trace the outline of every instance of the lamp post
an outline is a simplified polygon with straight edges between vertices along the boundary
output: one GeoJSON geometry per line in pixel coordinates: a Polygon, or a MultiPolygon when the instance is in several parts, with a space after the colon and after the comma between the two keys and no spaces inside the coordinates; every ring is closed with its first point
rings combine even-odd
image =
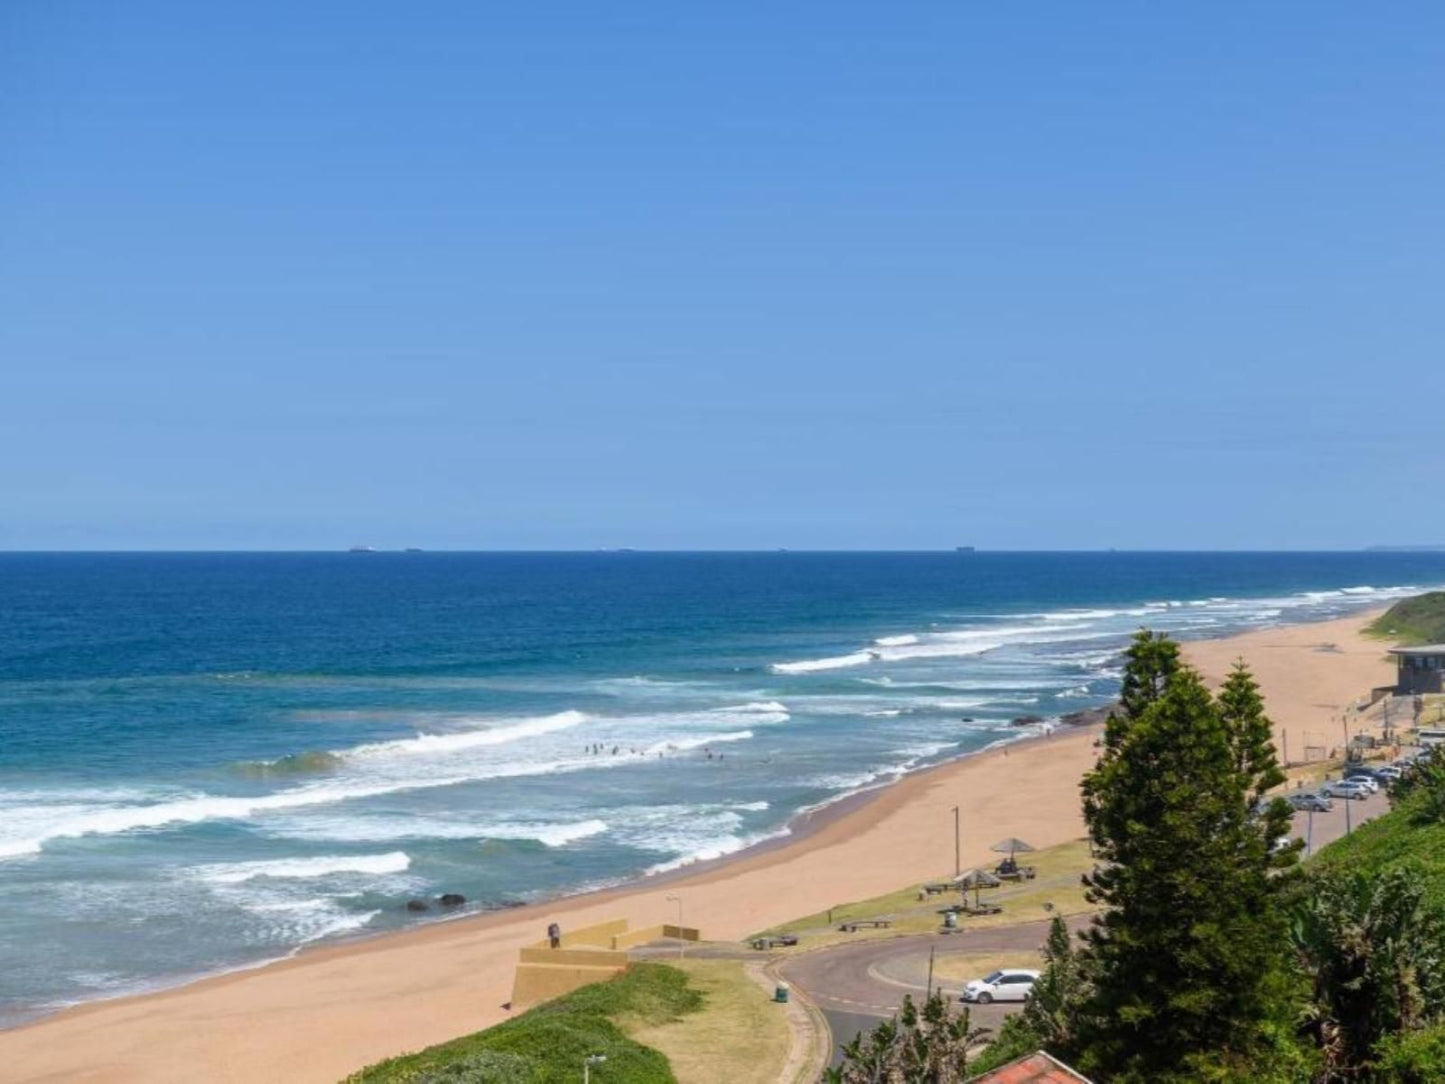
{"type": "Polygon", "coordinates": [[[607,1060],[606,1055],[598,1054],[594,1054],[584,1057],[584,1079],[583,1084],[590,1084],[590,1071],[592,1067],[603,1063],[607,1060]]]}
{"type": "Polygon", "coordinates": [[[954,821],[955,878],[958,878],[961,874],[960,847],[960,806],[953,806],[952,810],[954,821]]]}
{"type": "Polygon", "coordinates": [[[677,926],[678,924],[679,958],[685,957],[685,939],[683,935],[683,903],[681,897],[676,895],[669,895],[665,897],[666,900],[677,904],[678,917],[677,926]]]}

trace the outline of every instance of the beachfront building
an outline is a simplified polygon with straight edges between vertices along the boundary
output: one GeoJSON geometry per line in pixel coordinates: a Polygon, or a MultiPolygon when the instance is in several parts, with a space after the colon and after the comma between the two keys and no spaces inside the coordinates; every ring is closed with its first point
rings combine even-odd
{"type": "Polygon", "coordinates": [[[1415,647],[1390,648],[1390,653],[1397,658],[1398,674],[1395,695],[1407,695],[1445,692],[1445,643],[1415,647]]]}

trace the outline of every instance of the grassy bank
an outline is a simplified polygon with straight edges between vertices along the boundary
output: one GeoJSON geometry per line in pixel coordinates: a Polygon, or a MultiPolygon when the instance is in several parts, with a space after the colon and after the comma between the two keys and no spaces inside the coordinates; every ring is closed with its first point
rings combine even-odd
{"type": "Polygon", "coordinates": [[[496,1027],[373,1066],[347,1079],[349,1084],[571,1084],[580,1079],[584,1057],[600,1054],[606,1057],[590,1074],[596,1084],[700,1084],[722,1079],[734,1084],[775,1084],[790,1053],[792,1036],[782,1012],[768,1001],[767,993],[736,960],[679,960],[676,964],[638,963],[614,980],[587,986],[535,1008],[496,1027]]]}
{"type": "Polygon", "coordinates": [[[490,1029],[374,1065],[348,1078],[348,1084],[569,1084],[581,1078],[584,1058],[602,1054],[606,1059],[594,1075],[599,1084],[621,1080],[633,1084],[674,1084],[677,1080],[665,1055],[629,1037],[625,1027],[659,1026],[700,1011],[705,997],[681,970],[657,964],[636,964],[617,979],[584,987],[490,1029]]]}
{"type": "Polygon", "coordinates": [[[1356,828],[1351,834],[1322,849],[1310,864],[1310,868],[1324,871],[1355,872],[1376,875],[1407,864],[1417,870],[1425,886],[1428,900],[1437,907],[1445,908],[1445,823],[1422,816],[1420,798],[1403,800],[1391,811],[1356,828]]]}
{"type": "Polygon", "coordinates": [[[1407,645],[1431,644],[1445,642],[1445,592],[1430,592],[1399,601],[1366,629],[1371,634],[1407,645]]]}

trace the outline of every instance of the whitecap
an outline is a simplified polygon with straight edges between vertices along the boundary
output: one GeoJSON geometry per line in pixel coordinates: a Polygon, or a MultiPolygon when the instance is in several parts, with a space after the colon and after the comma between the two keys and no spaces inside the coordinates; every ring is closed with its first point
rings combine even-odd
{"type": "Polygon", "coordinates": [[[200,880],[219,885],[238,884],[255,878],[308,879],[340,874],[384,875],[404,872],[410,867],[411,859],[405,852],[396,851],[377,855],[335,855],[228,863],[218,863],[192,867],[186,872],[200,880]]]}

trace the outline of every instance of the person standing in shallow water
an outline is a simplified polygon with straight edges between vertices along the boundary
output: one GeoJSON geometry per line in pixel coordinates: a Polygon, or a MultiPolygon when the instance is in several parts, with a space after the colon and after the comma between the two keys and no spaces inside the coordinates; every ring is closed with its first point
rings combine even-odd
{"type": "Polygon", "coordinates": [[[556,922],[552,922],[547,929],[547,934],[550,946],[554,950],[560,948],[561,936],[560,925],[556,922]]]}

